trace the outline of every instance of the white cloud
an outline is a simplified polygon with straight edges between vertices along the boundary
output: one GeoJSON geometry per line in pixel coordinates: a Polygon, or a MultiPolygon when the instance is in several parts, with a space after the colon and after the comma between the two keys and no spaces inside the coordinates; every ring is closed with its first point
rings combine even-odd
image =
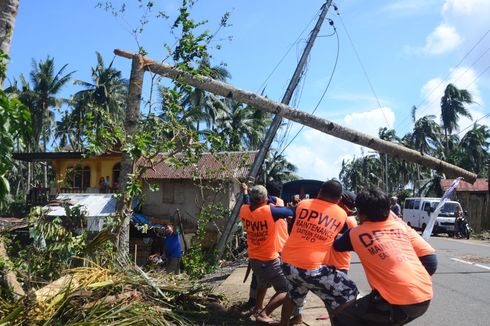
{"type": "Polygon", "coordinates": [[[422,53],[429,54],[437,55],[445,53],[450,51],[454,49],[461,44],[462,40],[461,36],[457,33],[454,27],[446,24],[441,24],[429,35],[427,37],[425,46],[421,50],[422,53]]]}
{"type": "MultiPolygon", "coordinates": [[[[286,150],[287,159],[298,167],[298,174],[303,178],[309,178],[321,180],[325,180],[333,177],[338,178],[341,167],[342,161],[361,155],[361,146],[327,135],[313,129],[306,128],[302,133],[298,140],[286,150]]],[[[369,111],[352,113],[345,116],[341,124],[349,128],[372,135],[377,136],[379,128],[387,126],[386,119],[390,128],[394,124],[395,116],[391,108],[385,107],[381,109],[374,109],[369,111]]]]}
{"type": "MultiPolygon", "coordinates": [[[[423,100],[422,105],[419,106],[416,116],[417,119],[422,116],[431,114],[437,116],[436,121],[440,122],[440,101],[446,87],[450,83],[451,83],[460,89],[467,89],[472,96],[475,103],[470,105],[467,107],[473,118],[473,121],[468,118],[461,117],[459,121],[460,131],[471,125],[475,122],[474,121],[484,116],[484,105],[483,100],[480,94],[480,90],[478,85],[475,81],[477,77],[476,73],[473,69],[464,67],[450,69],[448,79],[443,79],[438,77],[430,80],[422,87],[421,92],[423,100]]],[[[482,119],[477,122],[480,124],[485,124],[489,125],[489,119],[482,119]]],[[[460,136],[464,135],[463,131],[460,136]]]]}
{"type": "MultiPolygon", "coordinates": [[[[486,0],[446,0],[441,7],[441,21],[427,37],[424,46],[414,48],[409,46],[405,47],[408,53],[438,55],[446,53],[455,49],[461,44],[465,50],[470,49],[473,44],[488,30],[488,14],[490,11],[490,1],[486,0]]],[[[486,45],[490,45],[490,36],[482,43],[482,49],[486,45]]]]}

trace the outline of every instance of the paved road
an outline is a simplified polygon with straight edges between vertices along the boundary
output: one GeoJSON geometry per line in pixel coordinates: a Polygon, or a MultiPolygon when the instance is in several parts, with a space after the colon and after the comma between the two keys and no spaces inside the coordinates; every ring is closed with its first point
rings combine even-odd
{"type": "MultiPolygon", "coordinates": [[[[429,241],[437,251],[438,259],[438,268],[436,273],[433,277],[434,298],[428,311],[425,315],[410,324],[416,326],[439,325],[464,326],[462,325],[485,326],[490,325],[490,242],[469,240],[451,239],[442,237],[432,237],[429,241]]],[[[357,257],[354,257],[350,273],[351,277],[357,282],[361,292],[366,293],[370,291],[361,266],[357,257]]]]}

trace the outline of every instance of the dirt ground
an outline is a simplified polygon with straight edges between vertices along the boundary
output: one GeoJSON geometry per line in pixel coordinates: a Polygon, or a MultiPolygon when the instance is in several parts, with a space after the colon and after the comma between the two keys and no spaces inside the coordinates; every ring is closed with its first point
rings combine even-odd
{"type": "MultiPolygon", "coordinates": [[[[249,318],[243,318],[233,307],[237,307],[248,300],[250,277],[245,284],[243,281],[246,270],[246,265],[242,265],[234,270],[221,284],[214,289],[214,292],[218,294],[224,294],[228,300],[228,306],[232,307],[229,312],[228,313],[237,317],[232,323],[223,322],[223,325],[254,325],[258,324],[249,318]]],[[[306,304],[303,313],[303,317],[304,325],[316,325],[320,326],[331,325],[329,320],[316,320],[322,314],[326,314],[326,310],[321,300],[311,293],[309,293],[306,300],[306,304]]],[[[273,314],[274,319],[279,320],[280,318],[280,307],[273,314]]],[[[268,300],[273,293],[272,289],[268,290],[266,301],[268,300]]]]}

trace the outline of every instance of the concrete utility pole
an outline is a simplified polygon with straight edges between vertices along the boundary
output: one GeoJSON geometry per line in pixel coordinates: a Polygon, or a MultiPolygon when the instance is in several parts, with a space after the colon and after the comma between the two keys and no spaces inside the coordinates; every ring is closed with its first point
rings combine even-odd
{"type": "MultiPolygon", "coordinates": [[[[316,38],[326,17],[329,7],[331,6],[332,0],[327,0],[325,4],[322,6],[320,15],[314,28],[311,32],[310,36],[302,55],[297,65],[289,84],[281,101],[284,105],[289,103],[300,80],[306,63],[316,38]]],[[[276,114],[266,134],[261,147],[249,171],[247,178],[249,180],[255,181],[255,180],[260,168],[264,162],[271,145],[282,122],[282,118],[280,115],[276,114]]],[[[223,232],[217,244],[217,260],[221,259],[226,246],[235,230],[240,208],[242,205],[242,198],[241,194],[236,199],[235,205],[230,216],[227,221],[223,232]]]]}

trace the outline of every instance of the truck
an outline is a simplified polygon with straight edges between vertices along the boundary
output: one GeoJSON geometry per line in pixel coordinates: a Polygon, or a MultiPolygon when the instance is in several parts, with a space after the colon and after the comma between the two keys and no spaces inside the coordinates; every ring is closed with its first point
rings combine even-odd
{"type": "MultiPolygon", "coordinates": [[[[410,198],[406,198],[403,206],[402,215],[403,220],[410,226],[417,230],[424,231],[430,219],[430,215],[435,209],[441,198],[417,197],[412,197],[410,198]]],[[[447,200],[443,205],[438,215],[434,225],[433,234],[436,235],[440,233],[446,233],[450,237],[454,236],[456,213],[458,211],[463,211],[459,202],[455,201],[451,201],[447,200]]]]}

